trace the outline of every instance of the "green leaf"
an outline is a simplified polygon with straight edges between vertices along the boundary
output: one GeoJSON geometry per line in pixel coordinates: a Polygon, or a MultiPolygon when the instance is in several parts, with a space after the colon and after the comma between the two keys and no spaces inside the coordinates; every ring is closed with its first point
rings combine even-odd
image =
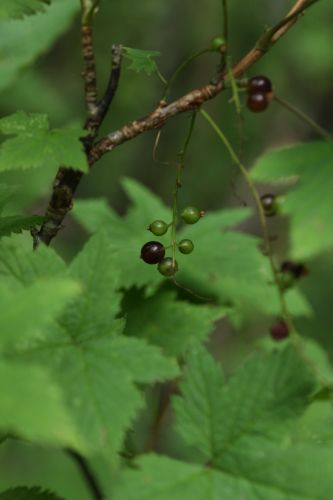
{"type": "Polygon", "coordinates": [[[5,239],[0,241],[0,274],[1,280],[6,279],[6,282],[12,281],[15,286],[14,291],[19,286],[35,285],[36,280],[48,280],[58,279],[60,274],[62,278],[66,270],[65,263],[53,249],[44,245],[40,245],[36,251],[32,252],[31,247],[25,248],[20,244],[14,244],[11,240],[5,239]]]}
{"type": "Polygon", "coordinates": [[[109,236],[102,231],[93,236],[69,267],[69,276],[80,282],[84,292],[70,303],[60,318],[57,326],[50,327],[48,336],[21,348],[16,353],[17,358],[40,363],[49,369],[62,388],[66,402],[80,432],[85,438],[91,449],[103,451],[112,457],[121,446],[125,434],[137,413],[143,406],[143,399],[135,383],[150,383],[176,377],[178,370],[175,360],[165,358],[157,347],[147,345],[144,340],[122,337],[123,321],[114,319],[119,312],[118,271],[109,236]]]}
{"type": "Polygon", "coordinates": [[[20,436],[37,442],[56,444],[84,449],[83,441],[77,432],[66,408],[59,388],[47,373],[39,367],[31,366],[11,360],[9,362],[0,360],[0,431],[20,436]]]}
{"type": "MultiPolygon", "coordinates": [[[[260,252],[260,238],[229,230],[229,228],[247,219],[252,211],[246,208],[217,211],[207,215],[195,225],[181,230],[177,239],[186,238],[193,239],[195,246],[194,252],[189,256],[177,255],[180,270],[177,276],[177,281],[194,292],[209,299],[217,298],[220,303],[235,306],[238,312],[244,315],[259,311],[272,315],[280,312],[279,294],[273,281],[268,259],[260,252]]],[[[117,255],[118,268],[121,272],[121,283],[126,288],[160,283],[164,280],[154,266],[148,266],[139,257],[141,247],[148,240],[153,238],[146,228],[156,218],[170,222],[172,212],[166,208],[158,198],[134,180],[126,179],[123,184],[132,204],[125,217],[119,217],[107,204],[105,200],[77,200],[74,209],[74,216],[88,232],[95,232],[101,227],[107,228],[117,255]]],[[[291,314],[309,316],[312,309],[298,289],[294,288],[285,293],[291,314]]],[[[158,238],[167,246],[170,241],[170,233],[158,238]]]]}
{"type": "Polygon", "coordinates": [[[55,169],[61,166],[70,167],[85,172],[89,171],[86,157],[80,139],[85,133],[80,127],[66,127],[68,128],[50,130],[48,120],[46,115],[34,114],[29,115],[21,111],[0,120],[0,131],[5,135],[15,135],[2,142],[0,150],[0,171],[42,167],[48,166],[55,169]]]}
{"type": "Polygon", "coordinates": [[[287,420],[300,414],[306,406],[315,386],[313,378],[301,358],[294,349],[291,347],[262,357],[258,355],[253,357],[235,373],[227,385],[223,385],[223,378],[219,373],[219,369],[204,351],[195,351],[190,358],[187,374],[181,387],[183,396],[175,398],[174,406],[178,420],[177,428],[187,443],[200,449],[208,459],[215,464],[220,462],[242,437],[252,436],[255,441],[257,435],[265,433],[275,425],[286,424],[287,420]]]}
{"type": "Polygon", "coordinates": [[[169,458],[152,454],[141,457],[135,461],[134,467],[125,471],[116,485],[112,500],[150,500],[154,498],[161,500],[182,500],[186,499],[205,500],[233,500],[237,499],[256,500],[260,499],[271,500],[301,500],[330,499],[333,483],[331,471],[333,460],[333,450],[313,445],[264,442],[258,439],[257,446],[250,457],[246,449],[238,448],[239,455],[230,460],[224,471],[211,468],[209,464],[205,467],[189,464],[169,458]]]}
{"type": "Polygon", "coordinates": [[[45,217],[36,215],[32,216],[27,216],[17,215],[15,216],[0,217],[0,238],[3,236],[8,236],[13,233],[20,233],[24,230],[29,230],[33,228],[37,225],[40,225],[48,219],[45,217]]]}
{"type": "Polygon", "coordinates": [[[24,288],[14,290],[10,290],[5,282],[1,283],[0,288],[0,328],[1,334],[0,345],[9,343],[14,345],[19,341],[23,339],[27,340],[32,335],[36,336],[41,334],[46,326],[53,322],[55,318],[61,311],[67,302],[80,292],[80,288],[75,281],[63,278],[51,279],[53,280],[36,281],[34,284],[24,288]]]}
{"type": "MultiPolygon", "coordinates": [[[[279,296],[277,288],[274,283],[269,262],[260,249],[260,240],[255,236],[228,230],[229,227],[239,223],[248,217],[249,209],[234,209],[232,210],[224,210],[209,214],[193,226],[187,227],[179,233],[179,238],[189,238],[195,242],[195,249],[190,256],[178,254],[177,259],[180,271],[177,275],[177,281],[194,290],[200,290],[200,295],[217,297],[220,302],[234,305],[238,312],[247,315],[260,311],[270,315],[278,314],[280,310],[279,296]]],[[[286,292],[286,299],[291,313],[295,315],[311,315],[311,308],[301,293],[296,287],[286,292]]]]}
{"type": "Polygon", "coordinates": [[[271,151],[260,158],[252,171],[252,177],[256,180],[262,182],[271,182],[288,183],[293,182],[294,186],[288,192],[282,205],[282,213],[290,216],[290,248],[291,257],[296,260],[308,259],[333,247],[333,224],[331,215],[333,207],[332,198],[332,179],[331,174],[333,166],[333,144],[326,142],[314,142],[271,151]]]}
{"type": "Polygon", "coordinates": [[[137,72],[145,72],[149,76],[153,73],[158,72],[158,68],[156,63],[153,58],[160,56],[160,52],[129,48],[130,47],[123,47],[123,54],[125,58],[129,59],[132,63],[127,68],[137,72]]]}
{"type": "Polygon", "coordinates": [[[0,19],[13,18],[22,18],[26,15],[30,15],[34,14],[39,11],[44,12],[45,4],[50,2],[50,0],[2,0],[0,7],[0,19]]]}
{"type": "Polygon", "coordinates": [[[160,500],[192,498],[199,500],[231,500],[242,498],[249,500],[293,500],[321,498],[330,498],[333,482],[333,478],[330,472],[333,462],[333,448],[309,438],[309,422],[302,421],[303,436],[299,430],[296,440],[292,437],[300,417],[306,408],[316,383],[301,357],[292,346],[264,356],[254,355],[226,384],[220,367],[204,349],[192,350],[184,382],[180,385],[182,395],[174,398],[178,430],[188,444],[202,452],[202,464],[194,465],[152,454],[139,457],[132,468],[124,471],[115,487],[113,500],[149,500],[156,497],[160,500]]]}
{"type": "MultiPolygon", "coordinates": [[[[161,275],[157,271],[155,266],[149,266],[140,259],[140,251],[143,244],[151,238],[151,233],[146,230],[153,218],[170,219],[171,213],[156,196],[138,182],[131,179],[124,179],[123,184],[124,188],[132,203],[125,217],[118,216],[107,204],[104,200],[76,200],[73,212],[74,216],[89,233],[94,233],[102,227],[107,230],[114,249],[114,257],[116,261],[116,268],[120,270],[120,282],[123,287],[129,288],[135,285],[140,287],[149,283],[158,283],[162,281],[161,275]]],[[[170,236],[166,235],[161,241],[168,241],[170,236]]]]}
{"type": "MultiPolygon", "coordinates": [[[[19,71],[29,66],[53,44],[57,38],[69,28],[80,6],[78,0],[57,0],[50,5],[45,7],[45,13],[39,13],[24,20],[20,20],[0,21],[0,90],[3,90],[11,84],[18,76],[19,71]]],[[[6,4],[14,5],[14,0],[6,0],[6,4]]],[[[4,0],[0,0],[2,5],[4,0]]],[[[34,3],[38,5],[36,1],[34,3]]]]}
{"type": "Polygon", "coordinates": [[[14,186],[9,186],[5,184],[0,184],[0,214],[11,198],[12,196],[15,192],[17,188],[14,186]]]}
{"type": "Polygon", "coordinates": [[[226,315],[227,309],[204,305],[196,305],[176,299],[176,293],[172,291],[159,291],[149,298],[145,297],[143,291],[134,290],[129,291],[125,296],[123,304],[123,309],[126,319],[125,334],[134,337],[145,338],[148,342],[163,348],[164,352],[178,357],[195,345],[205,340],[214,328],[214,321],[226,315]]]}

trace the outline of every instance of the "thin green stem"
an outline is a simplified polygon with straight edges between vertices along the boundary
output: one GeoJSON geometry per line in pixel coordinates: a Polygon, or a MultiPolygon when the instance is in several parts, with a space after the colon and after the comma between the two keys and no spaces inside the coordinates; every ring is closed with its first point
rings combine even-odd
{"type": "Polygon", "coordinates": [[[264,242],[265,254],[268,257],[273,277],[278,293],[282,316],[288,325],[291,331],[295,331],[292,321],[290,317],[281,283],[279,279],[278,271],[274,261],[272,247],[269,235],[268,227],[264,211],[261,203],[260,196],[247,170],[239,158],[229,141],[220,128],[210,115],[205,110],[201,109],[200,112],[201,114],[209,124],[218,136],[226,148],[233,162],[237,165],[247,184],[255,202],[257,209],[264,242]]]}
{"type": "Polygon", "coordinates": [[[228,7],[227,0],[222,0],[223,23],[223,36],[225,41],[226,47],[226,51],[228,51],[229,39],[229,24],[228,7]]]}
{"type": "Polygon", "coordinates": [[[310,117],[305,113],[292,104],[285,100],[275,95],[274,100],[279,104],[292,113],[300,119],[307,124],[315,131],[326,140],[331,141],[333,140],[333,136],[327,131],[318,124],[310,117]]]}
{"type": "Polygon", "coordinates": [[[188,64],[189,64],[195,59],[199,57],[208,52],[211,52],[211,50],[206,48],[206,49],[201,50],[193,54],[182,63],[180,65],[175,71],[169,80],[166,84],[164,95],[162,99],[162,100],[166,100],[169,94],[171,87],[179,75],[188,64]]]}
{"type": "Polygon", "coordinates": [[[171,227],[171,240],[172,254],[173,264],[175,267],[177,242],[176,239],[176,231],[178,219],[178,198],[179,190],[181,187],[181,179],[185,164],[185,159],[194,128],[197,113],[195,110],[192,114],[189,129],[183,145],[181,149],[178,154],[179,160],[177,164],[177,173],[175,185],[173,192],[172,218],[171,227]]]}
{"type": "Polygon", "coordinates": [[[90,26],[92,23],[92,19],[94,14],[97,10],[99,3],[100,0],[81,0],[81,14],[82,12],[81,24],[84,26],[90,26]]]}

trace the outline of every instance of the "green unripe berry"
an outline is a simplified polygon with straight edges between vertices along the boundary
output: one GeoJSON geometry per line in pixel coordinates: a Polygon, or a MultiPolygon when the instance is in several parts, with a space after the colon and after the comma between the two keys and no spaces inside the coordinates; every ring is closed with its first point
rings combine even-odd
{"type": "Polygon", "coordinates": [[[278,277],[282,290],[286,290],[290,288],[294,285],[295,281],[295,278],[291,272],[287,271],[288,272],[280,272],[278,276],[278,277]]]}
{"type": "Polygon", "coordinates": [[[203,212],[201,212],[195,207],[191,206],[187,207],[182,211],[180,217],[181,215],[182,220],[187,224],[194,224],[203,216],[203,212]]]}
{"type": "Polygon", "coordinates": [[[167,232],[168,228],[169,227],[167,223],[161,220],[154,220],[156,221],[152,222],[148,228],[153,234],[157,236],[161,236],[165,234],[167,232]]]}
{"type": "Polygon", "coordinates": [[[166,257],[159,262],[158,267],[158,271],[163,275],[167,277],[170,277],[174,275],[178,270],[178,266],[177,261],[172,261],[174,260],[170,257],[166,257]]]}
{"type": "Polygon", "coordinates": [[[222,52],[223,48],[224,47],[226,43],[224,38],[220,36],[215,36],[217,37],[212,38],[210,47],[212,51],[222,52]]]}
{"type": "Polygon", "coordinates": [[[188,239],[182,239],[178,244],[178,248],[181,253],[185,254],[189,254],[193,251],[194,247],[194,245],[192,241],[188,239]]]}

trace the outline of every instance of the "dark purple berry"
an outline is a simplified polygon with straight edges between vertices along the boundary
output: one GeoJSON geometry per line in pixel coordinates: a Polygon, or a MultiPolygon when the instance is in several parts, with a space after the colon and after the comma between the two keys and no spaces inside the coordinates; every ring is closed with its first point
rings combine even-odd
{"type": "Polygon", "coordinates": [[[247,101],[247,106],[249,110],[255,113],[263,112],[268,107],[269,103],[269,99],[268,99],[266,94],[262,93],[255,93],[253,94],[249,94],[247,101]]]}
{"type": "Polygon", "coordinates": [[[273,340],[277,341],[281,341],[289,336],[289,330],[288,326],[284,320],[283,319],[279,319],[271,326],[270,331],[271,336],[273,340]]]}
{"type": "Polygon", "coordinates": [[[250,94],[262,93],[266,94],[271,92],[272,90],[272,83],[270,79],[265,76],[259,75],[260,76],[255,76],[251,78],[248,82],[248,87],[247,87],[249,95],[250,94]]]}
{"type": "Polygon", "coordinates": [[[145,244],[141,249],[141,257],[144,261],[145,262],[149,264],[156,264],[160,262],[163,258],[165,254],[165,247],[160,243],[156,241],[150,241],[145,244]]]}
{"type": "Polygon", "coordinates": [[[275,195],[273,194],[265,194],[260,198],[263,209],[266,216],[269,217],[276,215],[278,211],[278,203],[275,195]]]}
{"type": "Polygon", "coordinates": [[[295,263],[291,261],[286,261],[281,264],[281,272],[284,273],[289,273],[296,279],[306,276],[309,272],[308,268],[302,263],[295,263]]]}

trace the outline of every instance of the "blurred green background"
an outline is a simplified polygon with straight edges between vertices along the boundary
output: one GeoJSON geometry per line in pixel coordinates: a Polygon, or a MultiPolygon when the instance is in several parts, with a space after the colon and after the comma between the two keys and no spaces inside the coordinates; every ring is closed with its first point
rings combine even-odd
{"type": "MultiPolygon", "coordinates": [[[[73,122],[83,123],[85,115],[80,47],[79,0],[55,0],[47,17],[54,11],[54,25],[51,30],[44,24],[42,14],[37,28],[34,20],[0,22],[0,116],[22,109],[28,112],[48,113],[53,128],[73,122]]],[[[212,37],[222,33],[221,1],[217,0],[196,1],[192,0],[144,0],[138,3],[131,0],[103,0],[95,24],[95,44],[99,88],[101,93],[109,76],[111,43],[120,43],[128,47],[161,51],[157,62],[161,73],[168,79],[178,65],[192,53],[208,46],[212,37]]],[[[329,130],[333,131],[333,59],[332,2],[322,0],[306,14],[278,45],[251,70],[248,75],[265,74],[271,78],[276,94],[290,101],[329,130]]],[[[252,202],[228,155],[207,125],[199,116],[188,154],[180,196],[181,204],[196,205],[208,211],[252,202]]],[[[129,205],[118,181],[122,176],[137,178],[170,204],[175,177],[173,166],[164,166],[152,160],[156,132],[149,132],[121,146],[101,160],[83,180],[76,197],[104,197],[122,214],[129,205]]],[[[84,500],[89,498],[70,458],[58,451],[50,452],[27,444],[7,441],[0,450],[0,490],[19,480],[24,484],[37,484],[52,487],[72,500],[84,500]]],[[[249,113],[244,106],[245,142],[242,148],[242,160],[249,168],[256,158],[269,148],[316,138],[316,134],[303,123],[273,102],[265,113],[257,115],[249,113]]],[[[129,62],[124,59],[118,92],[101,132],[101,136],[136,118],[143,116],[155,107],[163,93],[163,85],[155,74],[150,77],[127,69],[129,62]]],[[[251,48],[266,26],[274,24],[287,12],[293,1],[258,0],[251,2],[233,0],[230,4],[230,52],[235,62],[251,48]]],[[[332,344],[329,322],[333,284],[332,255],[326,255],[309,263],[310,275],[301,285],[315,310],[316,317],[298,322],[302,332],[318,338],[331,352],[332,344]]],[[[43,212],[48,200],[54,172],[45,165],[45,169],[20,173],[0,174],[0,182],[10,181],[20,186],[13,204],[15,208],[33,212],[43,212]]],[[[193,62],[176,82],[169,97],[174,98],[209,81],[218,63],[218,55],[211,53],[193,62]]],[[[239,143],[239,122],[228,92],[224,92],[206,106],[237,149],[239,143]]],[[[158,156],[163,161],[174,161],[184,139],[189,116],[182,115],[170,121],[162,130],[158,156]]],[[[69,217],[53,244],[68,259],[78,250],[88,235],[69,217]]],[[[271,229],[282,241],[285,227],[274,221],[271,229]]],[[[256,223],[252,221],[245,229],[257,232],[256,223]]],[[[236,352],[242,352],[240,339],[236,352]]],[[[225,332],[226,344],[230,334],[225,332]]],[[[248,336],[244,341],[248,345],[248,336]]]]}

